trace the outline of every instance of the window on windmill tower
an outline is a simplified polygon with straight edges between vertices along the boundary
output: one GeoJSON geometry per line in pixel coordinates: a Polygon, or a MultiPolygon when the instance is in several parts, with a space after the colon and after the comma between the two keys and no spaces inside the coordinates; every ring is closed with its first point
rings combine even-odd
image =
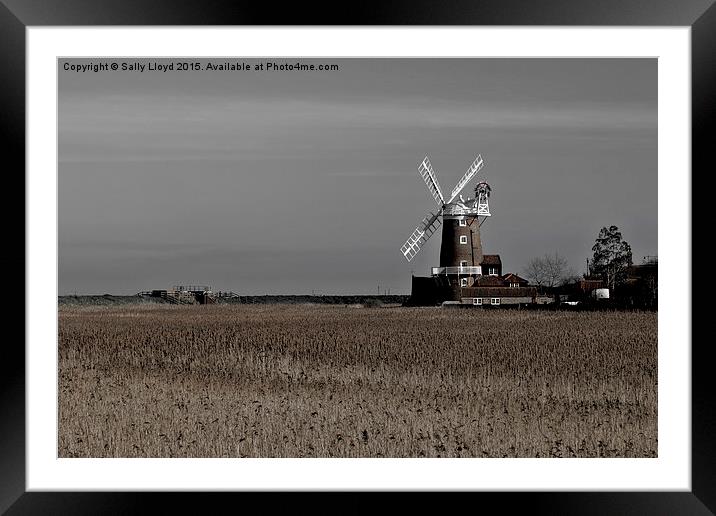
{"type": "Polygon", "coordinates": [[[460,237],[460,244],[467,244],[467,236],[463,235],[461,236],[460,237]]]}
{"type": "Polygon", "coordinates": [[[467,287],[468,285],[468,279],[466,278],[461,278],[461,287],[467,287]]]}
{"type": "Polygon", "coordinates": [[[459,226],[465,227],[466,226],[467,226],[466,220],[465,219],[461,219],[460,221],[459,219],[459,226]]]}
{"type": "Polygon", "coordinates": [[[468,266],[468,261],[464,260],[463,260],[461,261],[460,262],[460,267],[464,267],[468,266]]]}

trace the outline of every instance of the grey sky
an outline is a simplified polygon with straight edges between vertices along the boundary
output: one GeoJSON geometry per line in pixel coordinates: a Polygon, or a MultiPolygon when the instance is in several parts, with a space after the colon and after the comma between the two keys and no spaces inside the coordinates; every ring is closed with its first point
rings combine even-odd
{"type": "MultiPolygon", "coordinates": [[[[59,293],[128,293],[182,283],[205,283],[244,294],[321,292],[328,294],[375,293],[390,288],[391,293],[409,293],[411,270],[422,276],[438,263],[440,237],[436,233],[413,262],[407,263],[398,249],[434,203],[415,168],[425,155],[429,155],[443,189],[449,192],[478,152],[486,162],[480,176],[492,184],[491,217],[483,226],[484,252],[501,254],[505,271],[521,272],[530,258],[558,250],[581,273],[600,227],[616,224],[633,248],[635,262],[657,253],[657,61],[653,59],[331,59],[301,63],[338,63],[339,72],[67,72],[59,62],[59,293]]],[[[73,59],[69,63],[103,62],[73,59]]],[[[239,59],[254,64],[267,60],[239,59]]],[[[473,181],[463,192],[472,193],[473,181]]]]}

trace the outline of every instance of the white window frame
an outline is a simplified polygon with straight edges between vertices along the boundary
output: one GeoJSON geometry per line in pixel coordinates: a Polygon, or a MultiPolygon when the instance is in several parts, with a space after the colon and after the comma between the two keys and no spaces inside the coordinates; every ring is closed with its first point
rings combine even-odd
{"type": "Polygon", "coordinates": [[[491,305],[500,305],[501,298],[491,298],[491,305]]]}
{"type": "Polygon", "coordinates": [[[459,219],[459,226],[464,227],[468,226],[467,225],[467,223],[465,219],[459,219]]]}
{"type": "Polygon", "coordinates": [[[459,286],[463,287],[467,287],[468,285],[468,278],[462,278],[460,279],[461,285],[459,286]]]}
{"type": "Polygon", "coordinates": [[[497,275],[497,267],[489,267],[488,272],[489,275],[497,275]]]}
{"type": "Polygon", "coordinates": [[[473,305],[482,305],[482,298],[478,298],[473,298],[473,305]]]}
{"type": "Polygon", "coordinates": [[[465,235],[461,235],[459,239],[460,244],[467,244],[467,236],[465,235]]]}
{"type": "Polygon", "coordinates": [[[460,263],[460,267],[467,267],[468,265],[468,261],[466,260],[461,260],[460,263]]]}

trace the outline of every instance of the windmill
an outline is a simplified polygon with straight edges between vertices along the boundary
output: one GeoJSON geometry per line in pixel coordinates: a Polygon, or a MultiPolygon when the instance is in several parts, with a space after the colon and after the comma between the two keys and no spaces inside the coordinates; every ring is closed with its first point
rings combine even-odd
{"type": "Polygon", "coordinates": [[[432,275],[454,276],[459,280],[460,275],[474,277],[481,274],[482,250],[480,235],[480,227],[490,214],[488,201],[491,190],[490,186],[483,180],[475,186],[475,197],[464,199],[460,192],[482,168],[485,162],[479,154],[453,189],[448,200],[445,200],[434,170],[427,155],[418,166],[418,170],[437,206],[437,212],[430,211],[416,228],[401,248],[401,252],[409,262],[415,257],[421,248],[443,223],[440,257],[440,266],[432,268],[432,275]]]}

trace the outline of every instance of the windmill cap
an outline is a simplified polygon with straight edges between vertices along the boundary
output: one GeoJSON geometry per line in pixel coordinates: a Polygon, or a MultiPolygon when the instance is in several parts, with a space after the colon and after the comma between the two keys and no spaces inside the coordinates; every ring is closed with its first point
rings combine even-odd
{"type": "Polygon", "coordinates": [[[475,210],[464,203],[458,200],[445,205],[443,214],[448,215],[475,215],[475,210]]]}

